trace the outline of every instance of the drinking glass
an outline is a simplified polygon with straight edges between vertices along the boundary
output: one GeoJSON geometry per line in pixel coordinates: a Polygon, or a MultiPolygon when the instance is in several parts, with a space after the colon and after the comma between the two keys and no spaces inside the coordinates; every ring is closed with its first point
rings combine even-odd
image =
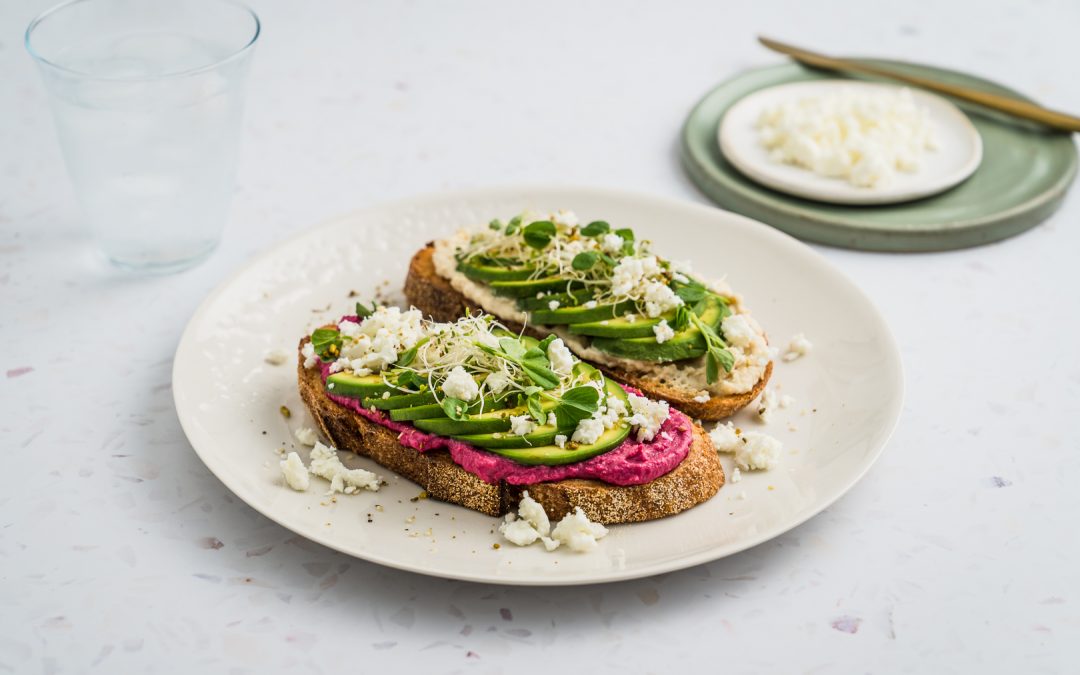
{"type": "Polygon", "coordinates": [[[67,167],[85,219],[105,256],[118,266],[138,270],[174,271],[195,265],[207,257],[220,240],[234,188],[245,82],[260,27],[258,17],[247,7],[231,0],[74,0],[44,12],[29,25],[24,40],[44,79],[67,167]]]}

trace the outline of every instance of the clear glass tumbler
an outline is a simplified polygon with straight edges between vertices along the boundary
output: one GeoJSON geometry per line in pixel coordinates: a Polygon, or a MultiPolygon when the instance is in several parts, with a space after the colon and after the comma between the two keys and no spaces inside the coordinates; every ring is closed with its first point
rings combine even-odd
{"type": "Polygon", "coordinates": [[[260,28],[258,17],[244,5],[228,0],[73,0],[43,13],[26,29],[26,47],[38,65],[48,91],[64,156],[86,219],[102,252],[117,266],[138,270],[173,271],[190,267],[205,259],[219,242],[234,189],[245,81],[260,28]]]}

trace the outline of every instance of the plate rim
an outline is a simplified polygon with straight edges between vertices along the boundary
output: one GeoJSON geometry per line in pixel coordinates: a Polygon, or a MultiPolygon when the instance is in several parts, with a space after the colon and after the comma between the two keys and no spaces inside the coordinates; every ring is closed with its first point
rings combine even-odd
{"type": "MultiPolygon", "coordinates": [[[[760,201],[755,189],[731,181],[706,158],[700,157],[691,139],[690,127],[701,118],[701,110],[720,90],[749,75],[773,72],[789,71],[793,74],[810,69],[789,61],[742,70],[712,87],[696,102],[684,120],[679,133],[682,164],[695,186],[721,209],[737,205],[731,202],[721,205],[716,193],[722,191],[754,207],[775,213],[784,218],[798,221],[799,226],[783,223],[773,226],[809,241],[847,249],[889,252],[920,252],[954,250],[992,243],[1024,232],[1046,219],[1061,203],[1078,172],[1078,157],[1075,139],[1067,137],[1072,149],[1068,168],[1054,184],[1039,194],[1009,209],[978,217],[951,221],[946,230],[904,229],[902,225],[889,227],[866,221],[854,224],[832,220],[812,209],[800,205],[760,201]],[[957,236],[973,237],[973,231],[1002,227],[1004,234],[995,231],[979,241],[957,240],[957,236]],[[1025,215],[1033,215],[1034,223],[1017,225],[1014,220],[1025,215]],[[948,236],[947,241],[940,241],[943,234],[948,236]]],[[[885,66],[897,65],[931,69],[957,75],[990,87],[1007,91],[1021,100],[1032,102],[1031,98],[1005,85],[969,73],[906,60],[856,57],[852,60],[885,66]]]]}
{"type": "Polygon", "coordinates": [[[246,506],[291,532],[328,548],[361,560],[408,572],[445,579],[510,586],[573,586],[627,581],[694,567],[743,552],[784,534],[818,515],[848,493],[878,461],[892,437],[901,419],[906,392],[902,353],[886,318],[869,296],[851,279],[815,250],[788,234],[740,214],[705,204],[655,194],[616,188],[546,183],[527,183],[431,192],[379,202],[326,218],[287,237],[248,259],[214,287],[199,304],[185,325],[173,357],[171,385],[175,410],[186,440],[205,467],[246,506]],[[376,551],[358,552],[335,542],[331,536],[290,525],[287,519],[255,504],[245,496],[245,490],[206,448],[199,448],[192,438],[188,400],[178,391],[177,382],[184,382],[184,362],[192,356],[195,327],[211,309],[215,301],[249,270],[300,240],[339,222],[357,218],[374,211],[421,206],[451,199],[464,202],[496,198],[500,195],[575,193],[596,197],[645,201],[662,208],[689,209],[707,217],[731,217],[761,231],[764,236],[814,259],[828,273],[846,283],[868,306],[892,356],[896,386],[894,402],[881,429],[881,440],[835,492],[800,516],[772,530],[760,533],[718,553],[714,549],[629,570],[605,570],[604,574],[582,573],[563,578],[536,576],[525,579],[443,571],[436,568],[382,556],[376,551]]]}
{"type": "Polygon", "coordinates": [[[772,85],[752,92],[736,101],[725,111],[718,124],[716,135],[721,152],[727,161],[746,177],[768,188],[802,198],[831,204],[868,206],[900,204],[939,194],[958,185],[971,177],[981,164],[983,157],[982,136],[970,119],[956,104],[944,97],[925,90],[882,82],[838,78],[830,79],[795,81],[772,85]],[[744,155],[737,152],[731,137],[737,132],[728,123],[732,112],[755,97],[780,89],[802,87],[807,85],[836,88],[840,86],[912,91],[915,96],[934,100],[947,115],[955,119],[964,130],[966,144],[972,149],[959,168],[946,175],[944,180],[919,188],[909,188],[902,191],[890,190],[855,192],[838,187],[848,184],[832,179],[839,184],[836,190],[822,190],[808,184],[801,186],[797,183],[761,170],[744,155]]]}

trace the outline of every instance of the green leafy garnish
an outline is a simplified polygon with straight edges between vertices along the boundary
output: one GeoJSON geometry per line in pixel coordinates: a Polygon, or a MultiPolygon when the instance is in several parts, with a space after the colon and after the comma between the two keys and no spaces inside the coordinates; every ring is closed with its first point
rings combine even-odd
{"type": "Polygon", "coordinates": [[[521,215],[512,218],[508,223],[505,230],[505,235],[512,235],[519,229],[521,221],[521,215]]]}
{"type": "Polygon", "coordinates": [[[572,266],[574,270],[584,271],[593,267],[596,263],[599,257],[597,253],[592,251],[584,251],[576,255],[572,261],[572,266]]]}
{"type": "Polygon", "coordinates": [[[591,237],[605,234],[610,231],[610,225],[604,221],[593,221],[583,228],[581,230],[581,235],[591,237]]]}
{"type": "Polygon", "coordinates": [[[501,220],[497,219],[492,219],[489,224],[489,229],[496,231],[502,230],[504,226],[501,220]]]}
{"type": "Polygon", "coordinates": [[[559,382],[559,376],[550,369],[550,362],[543,351],[536,347],[527,350],[516,338],[503,337],[499,339],[499,349],[476,342],[477,347],[492,355],[506,360],[518,365],[534,384],[546,390],[555,388],[559,382]]]}
{"type": "Polygon", "coordinates": [[[395,365],[403,367],[408,366],[415,360],[418,349],[429,341],[431,337],[425,337],[420,340],[411,348],[400,354],[398,359],[395,365]]]}
{"type": "Polygon", "coordinates": [[[448,418],[456,421],[463,420],[466,416],[466,412],[468,405],[464,400],[448,396],[442,399],[441,405],[448,418]]]}
{"type": "Polygon", "coordinates": [[[633,242],[635,239],[634,234],[632,229],[628,228],[622,228],[615,230],[615,234],[619,236],[626,242],[633,242]]]}
{"type": "Polygon", "coordinates": [[[418,390],[423,390],[427,383],[419,374],[414,371],[408,370],[401,371],[396,380],[396,383],[399,387],[414,388],[418,390]]]}
{"type": "Polygon", "coordinates": [[[527,396],[526,402],[526,406],[530,415],[539,424],[545,424],[547,417],[542,408],[540,391],[536,391],[527,396]]]}
{"type": "Polygon", "coordinates": [[[556,227],[551,221],[536,221],[526,226],[523,230],[523,237],[526,243],[530,246],[537,249],[543,249],[548,245],[556,233],[556,227]]]}
{"type": "Polygon", "coordinates": [[[368,308],[361,303],[357,301],[355,307],[355,312],[356,316],[362,319],[367,317],[373,314],[373,310],[368,308]]]}
{"type": "Polygon", "coordinates": [[[335,359],[340,355],[340,351],[342,344],[340,333],[337,329],[325,328],[319,328],[312,333],[311,340],[315,353],[324,361],[329,361],[335,359]]]}
{"type": "Polygon", "coordinates": [[[695,303],[705,298],[707,294],[707,290],[704,285],[696,281],[691,280],[689,283],[678,285],[675,291],[677,296],[687,303],[695,303]]]}
{"type": "Polygon", "coordinates": [[[576,426],[579,421],[591,417],[598,409],[600,394],[595,387],[585,385],[572,388],[563,393],[558,404],[553,411],[556,416],[558,428],[568,428],[576,426]]]}
{"type": "Polygon", "coordinates": [[[708,384],[714,384],[718,379],[721,366],[726,372],[730,372],[734,365],[734,356],[727,348],[726,342],[711,326],[702,321],[695,312],[686,312],[689,320],[702,334],[705,339],[707,348],[706,357],[706,380],[708,384]]]}

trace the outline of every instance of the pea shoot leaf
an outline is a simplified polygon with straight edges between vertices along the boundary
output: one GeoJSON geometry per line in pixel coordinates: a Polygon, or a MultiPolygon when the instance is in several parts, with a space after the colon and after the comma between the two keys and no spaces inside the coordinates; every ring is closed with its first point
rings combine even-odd
{"type": "Polygon", "coordinates": [[[403,367],[408,366],[415,360],[418,349],[428,342],[431,338],[425,337],[420,340],[411,348],[400,354],[398,359],[395,365],[403,367]]]}
{"type": "Polygon", "coordinates": [[[526,406],[530,415],[539,424],[545,424],[547,416],[542,408],[540,394],[539,392],[534,392],[526,398],[526,406]]]}
{"type": "Polygon", "coordinates": [[[355,313],[358,317],[362,319],[367,317],[373,314],[373,310],[367,307],[360,302],[356,302],[355,309],[355,313]]]}
{"type": "Polygon", "coordinates": [[[572,261],[572,265],[573,269],[581,271],[587,270],[593,267],[596,263],[599,257],[597,253],[593,251],[583,251],[575,256],[572,261]]]}
{"type": "Polygon", "coordinates": [[[576,426],[579,421],[590,417],[597,411],[600,395],[598,390],[591,386],[584,385],[572,388],[563,393],[558,404],[554,410],[559,428],[568,428],[576,426]]]}
{"type": "Polygon", "coordinates": [[[589,237],[598,236],[606,233],[610,231],[610,225],[604,221],[594,221],[585,226],[581,231],[581,235],[589,237]]]}
{"type": "Polygon", "coordinates": [[[526,244],[537,249],[543,249],[548,245],[556,233],[555,225],[549,221],[536,221],[526,226],[523,230],[523,236],[526,244]]]}
{"type": "Polygon", "coordinates": [[[457,421],[465,418],[468,405],[464,400],[448,396],[442,399],[441,405],[447,416],[451,419],[457,421]]]}
{"type": "Polygon", "coordinates": [[[312,333],[311,340],[315,353],[324,361],[329,361],[337,358],[340,354],[340,349],[342,344],[342,340],[338,330],[329,328],[319,328],[312,333]]]}

